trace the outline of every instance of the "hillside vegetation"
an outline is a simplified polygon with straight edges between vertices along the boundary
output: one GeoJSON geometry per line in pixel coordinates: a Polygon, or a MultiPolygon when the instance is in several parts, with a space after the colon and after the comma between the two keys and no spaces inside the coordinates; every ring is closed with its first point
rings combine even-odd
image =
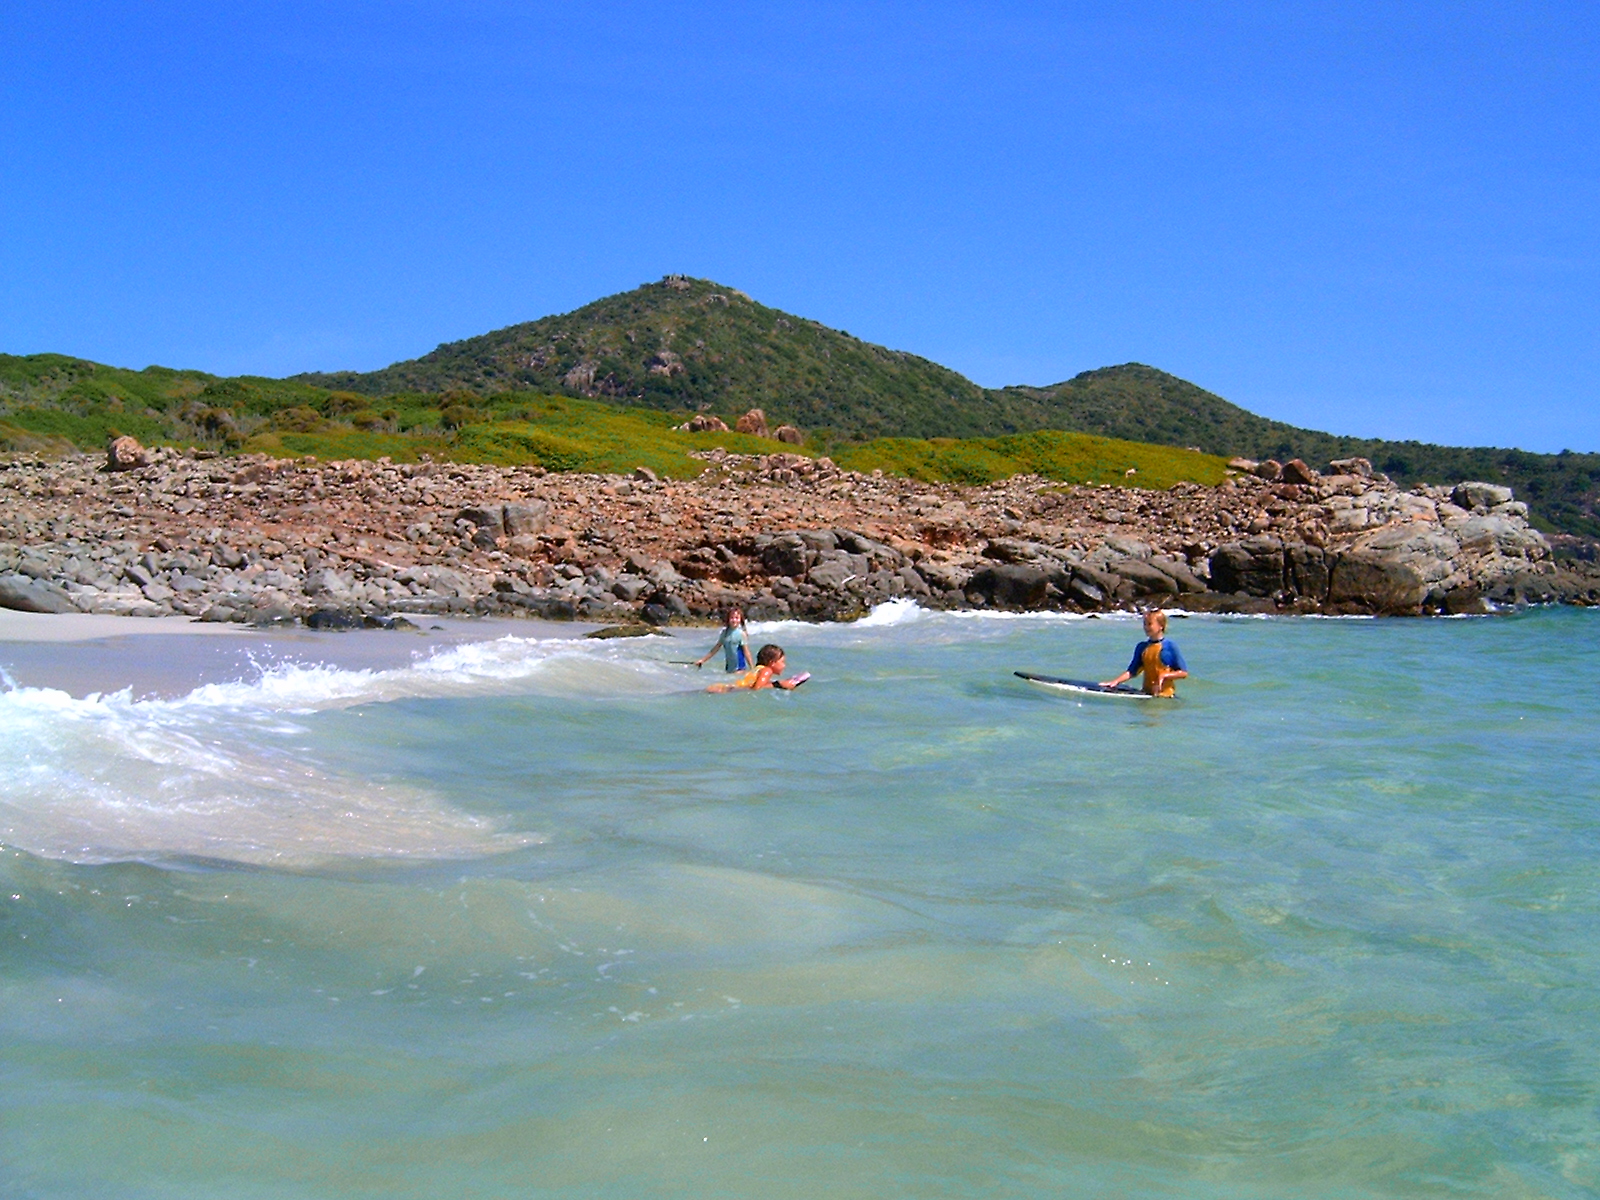
{"type": "MultiPolygon", "coordinates": [[[[157,366],[134,372],[58,355],[0,356],[0,448],[48,451],[70,445],[98,448],[113,431],[151,440],[348,456],[433,454],[447,457],[587,464],[586,469],[626,469],[648,442],[683,472],[667,427],[698,411],[730,421],[752,406],[808,432],[807,451],[921,478],[979,480],[1010,468],[1106,482],[1134,465],[1137,483],[1153,486],[1172,472],[1119,449],[1094,466],[1082,444],[1021,437],[1051,430],[1223,456],[1300,458],[1320,468],[1332,459],[1362,455],[1402,484],[1479,478],[1511,484],[1541,528],[1600,539],[1600,453],[1544,455],[1503,448],[1464,448],[1337,436],[1262,418],[1187,381],[1139,363],[1096,369],[1055,385],[985,390],[949,369],[766,306],[713,281],[673,276],[574,310],[439,347],[428,355],[372,372],[308,374],[285,380],[219,377],[157,366]],[[560,417],[543,403],[556,396],[592,403],[560,417]]],[[[1177,459],[1173,477],[1198,478],[1196,460],[1177,459]]]]}
{"type": "Polygon", "coordinates": [[[1402,484],[1453,482],[1472,478],[1507,483],[1529,504],[1540,528],[1600,538],[1596,506],[1600,493],[1600,453],[1535,454],[1514,449],[1451,447],[1412,441],[1392,441],[1332,435],[1265,419],[1175,376],[1138,363],[1092,370],[1049,388],[1016,387],[1004,389],[1006,395],[1039,404],[1053,426],[1143,442],[1191,446],[1216,454],[1285,461],[1296,457],[1320,468],[1333,459],[1363,457],[1402,484]]]}
{"type": "Polygon", "coordinates": [[[514,391],[554,392],[670,411],[729,411],[760,407],[778,419],[854,441],[879,436],[969,436],[1021,430],[991,408],[1006,403],[953,371],[916,356],[868,343],[813,321],[761,305],[739,291],[704,280],[672,277],[594,302],[579,309],[441,346],[423,357],[369,373],[307,374],[298,381],[371,395],[468,389],[483,394],[514,391]]]}
{"type": "MultiPolygon", "coordinates": [[[[188,443],[221,450],[274,455],[416,461],[424,454],[453,461],[540,466],[550,470],[624,473],[642,465],[667,478],[694,478],[707,467],[690,452],[721,448],[735,454],[766,454],[797,449],[738,432],[685,432],[673,427],[689,415],[586,399],[518,391],[480,395],[466,390],[369,396],[292,381],[225,379],[158,368],[130,371],[52,355],[0,359],[0,449],[48,451],[65,447],[99,449],[109,437],[127,432],[147,443],[188,443]]],[[[840,466],[940,482],[982,484],[1028,471],[1059,480],[1164,487],[1183,480],[1211,484],[1221,480],[1224,462],[1217,457],[1072,433],[1048,431],[994,439],[878,439],[844,445],[840,466]]],[[[828,448],[815,439],[798,451],[812,455],[828,448]]]]}

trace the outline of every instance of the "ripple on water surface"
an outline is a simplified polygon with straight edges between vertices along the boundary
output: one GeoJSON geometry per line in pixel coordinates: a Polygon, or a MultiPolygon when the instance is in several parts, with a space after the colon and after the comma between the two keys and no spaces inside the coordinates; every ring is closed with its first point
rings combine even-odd
{"type": "Polygon", "coordinates": [[[930,614],[898,604],[851,626],[758,625],[814,681],[793,695],[700,695],[714,676],[677,665],[711,635],[597,644],[496,636],[380,671],[289,665],[159,700],[14,688],[1,692],[0,1057],[9,1084],[0,1190],[26,1196],[820,1195],[1585,1196],[1599,1189],[1596,748],[1600,650],[1594,614],[1562,611],[1475,622],[1174,620],[1193,673],[1178,704],[1136,705],[1048,696],[1010,678],[1016,668],[1101,678],[1119,671],[1139,634],[1136,621],[930,614]]]}

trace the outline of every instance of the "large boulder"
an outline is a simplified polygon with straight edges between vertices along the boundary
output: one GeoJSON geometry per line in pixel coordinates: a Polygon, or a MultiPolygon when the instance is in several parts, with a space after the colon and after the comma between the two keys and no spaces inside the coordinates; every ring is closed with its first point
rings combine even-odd
{"type": "Polygon", "coordinates": [[[1320,548],[1303,543],[1290,543],[1285,546],[1285,566],[1286,582],[1289,589],[1299,596],[1320,602],[1327,596],[1329,585],[1329,572],[1325,552],[1320,548]]]}
{"type": "Polygon", "coordinates": [[[464,508],[456,514],[455,521],[467,521],[488,534],[490,538],[497,538],[505,534],[503,510],[502,506],[464,508]]]}
{"type": "Polygon", "coordinates": [[[1115,559],[1108,564],[1108,569],[1133,585],[1134,592],[1139,595],[1177,595],[1181,588],[1172,576],[1147,562],[1132,558],[1115,559]]]}
{"type": "Polygon", "coordinates": [[[762,552],[763,565],[769,574],[797,578],[804,574],[809,564],[807,559],[815,556],[815,551],[809,553],[805,542],[795,533],[785,533],[777,536],[762,552]]]}
{"type": "Polygon", "coordinates": [[[738,432],[764,438],[769,437],[770,433],[763,410],[754,407],[736,420],[736,428],[738,432]]]}
{"type": "Polygon", "coordinates": [[[841,559],[819,562],[810,569],[806,576],[808,582],[821,589],[830,591],[842,589],[848,581],[859,577],[859,573],[852,570],[849,564],[841,559]]]}
{"type": "Polygon", "coordinates": [[[1044,605],[1047,593],[1048,577],[1045,572],[1035,567],[1017,564],[998,564],[985,567],[974,573],[967,583],[968,590],[979,592],[991,603],[999,607],[1015,609],[1033,609],[1044,605]]]}
{"type": "Polygon", "coordinates": [[[1493,515],[1475,515],[1463,518],[1452,518],[1446,522],[1446,528],[1459,543],[1463,550],[1473,554],[1484,555],[1498,553],[1506,556],[1535,560],[1547,557],[1550,548],[1544,536],[1521,520],[1493,515]]]}
{"type": "Polygon", "coordinates": [[[1511,502],[1514,498],[1512,489],[1506,486],[1474,481],[1466,481],[1457,484],[1452,492],[1452,502],[1464,509],[1470,511],[1476,508],[1490,509],[1497,505],[1511,502]]]}
{"type": "Polygon", "coordinates": [[[143,446],[132,436],[121,436],[113,439],[108,443],[107,458],[107,468],[112,471],[125,471],[143,467],[149,465],[149,455],[143,446]]]}
{"type": "Polygon", "coordinates": [[[1242,592],[1249,595],[1265,597],[1275,595],[1284,588],[1284,572],[1285,560],[1282,541],[1269,536],[1256,536],[1218,547],[1210,557],[1210,577],[1212,590],[1227,593],[1242,592]]]}
{"type": "Polygon", "coordinates": [[[1333,460],[1328,464],[1333,474],[1363,478],[1372,478],[1375,474],[1373,464],[1365,457],[1353,457],[1345,459],[1333,460]]]}
{"type": "Polygon", "coordinates": [[[1307,465],[1303,460],[1295,458],[1284,464],[1281,471],[1281,478],[1284,483],[1296,485],[1307,485],[1315,483],[1319,477],[1318,473],[1307,465]]]}
{"type": "Polygon", "coordinates": [[[0,576],[0,608],[37,613],[75,613],[79,611],[65,590],[54,584],[19,574],[0,576]]]}
{"type": "Polygon", "coordinates": [[[1180,593],[1202,593],[1208,590],[1206,582],[1198,577],[1185,562],[1166,555],[1153,555],[1149,561],[1150,565],[1159,570],[1174,580],[1180,593]]]}
{"type": "Polygon", "coordinates": [[[798,446],[804,444],[804,433],[795,426],[786,424],[778,427],[774,432],[774,437],[779,441],[784,443],[798,446]]]}
{"type": "Polygon", "coordinates": [[[696,415],[679,428],[684,431],[695,432],[728,432],[730,427],[721,419],[713,415],[701,413],[696,415]]]}
{"type": "Polygon", "coordinates": [[[1413,564],[1379,551],[1353,550],[1337,557],[1330,572],[1328,600],[1333,604],[1353,607],[1381,614],[1406,614],[1418,611],[1429,590],[1427,581],[1413,564]]]}
{"type": "Polygon", "coordinates": [[[1253,473],[1258,477],[1270,482],[1277,482],[1282,478],[1283,472],[1282,466],[1277,460],[1269,459],[1257,464],[1253,473]]]}

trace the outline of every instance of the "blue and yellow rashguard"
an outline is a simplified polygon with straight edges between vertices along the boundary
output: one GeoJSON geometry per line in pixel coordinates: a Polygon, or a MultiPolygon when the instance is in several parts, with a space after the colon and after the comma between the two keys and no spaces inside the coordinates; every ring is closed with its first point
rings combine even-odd
{"type": "Polygon", "coordinates": [[[749,670],[753,665],[746,628],[742,625],[737,627],[724,627],[712,654],[718,648],[723,649],[725,657],[725,670],[729,672],[749,670]]]}
{"type": "Polygon", "coordinates": [[[1170,698],[1176,696],[1173,681],[1167,681],[1158,694],[1155,690],[1154,681],[1160,669],[1187,671],[1187,665],[1177,645],[1166,637],[1159,640],[1144,640],[1137,645],[1127,671],[1130,676],[1143,672],[1144,690],[1148,693],[1170,698]]]}

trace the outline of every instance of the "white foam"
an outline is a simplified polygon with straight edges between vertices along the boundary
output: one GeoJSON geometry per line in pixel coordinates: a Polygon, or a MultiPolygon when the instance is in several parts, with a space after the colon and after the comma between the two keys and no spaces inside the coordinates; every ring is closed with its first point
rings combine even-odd
{"type": "Polygon", "coordinates": [[[134,699],[130,691],[77,698],[57,689],[14,686],[0,692],[0,842],[40,855],[79,861],[198,856],[295,866],[341,856],[456,858],[493,852],[529,842],[529,837],[503,835],[495,824],[454,809],[422,790],[339,775],[304,761],[294,743],[304,733],[296,715],[395,699],[518,692],[614,696],[687,690],[683,672],[619,643],[508,637],[444,649],[405,667],[388,670],[354,670],[319,664],[280,664],[249,680],[204,685],[176,699],[134,699]]]}

